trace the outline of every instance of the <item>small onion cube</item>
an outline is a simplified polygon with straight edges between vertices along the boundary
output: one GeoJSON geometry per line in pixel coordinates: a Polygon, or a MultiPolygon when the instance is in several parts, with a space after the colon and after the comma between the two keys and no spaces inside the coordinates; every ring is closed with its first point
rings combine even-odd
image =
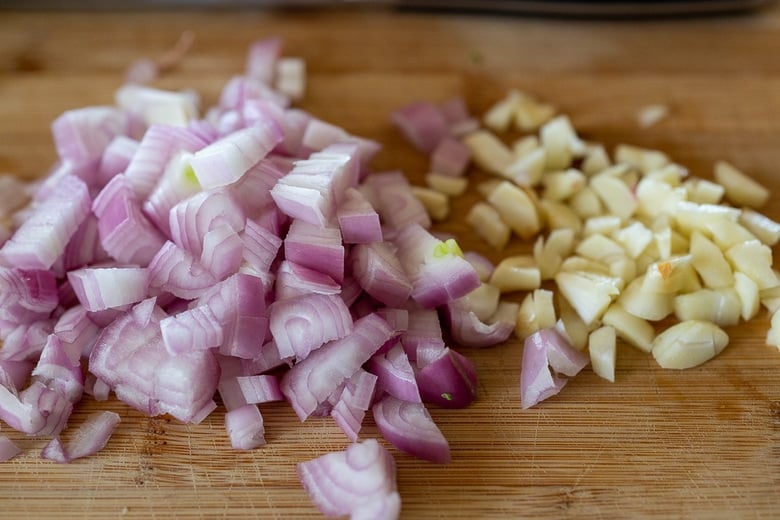
{"type": "Polygon", "coordinates": [[[416,148],[425,153],[429,154],[433,152],[438,144],[448,133],[448,122],[440,108],[432,103],[424,101],[412,103],[393,112],[391,118],[393,122],[416,148]]]}
{"type": "Polygon", "coordinates": [[[432,153],[430,170],[436,173],[445,175],[458,177],[464,175],[468,166],[471,156],[471,149],[460,141],[450,137],[446,137],[441,140],[432,153]]]}
{"type": "Polygon", "coordinates": [[[0,436],[0,462],[5,462],[12,459],[22,453],[22,449],[15,444],[12,440],[5,436],[0,436]]]}
{"type": "Polygon", "coordinates": [[[280,401],[284,400],[284,396],[280,390],[278,377],[271,375],[256,375],[252,376],[241,376],[237,377],[237,381],[246,402],[250,404],[258,404],[275,401],[280,401]]]}
{"type": "Polygon", "coordinates": [[[381,242],[383,238],[379,216],[371,204],[360,191],[354,188],[350,188],[346,190],[345,199],[337,209],[337,218],[344,243],[362,243],[381,242]]]}
{"type": "Polygon", "coordinates": [[[236,449],[247,450],[261,446],[266,443],[264,435],[265,431],[263,418],[257,406],[252,404],[248,404],[229,411],[225,415],[225,421],[226,429],[230,438],[232,447],[236,449]]]}
{"type": "Polygon", "coordinates": [[[119,415],[113,412],[105,411],[92,414],[82,423],[67,443],[63,444],[59,437],[55,437],[42,449],[41,457],[60,463],[68,463],[76,459],[92,455],[104,448],[120,420],[119,415]]]}
{"type": "Polygon", "coordinates": [[[196,152],[190,163],[193,170],[200,184],[204,189],[208,189],[227,185],[239,180],[248,170],[266,156],[282,139],[282,134],[280,129],[272,119],[234,132],[196,152]]]}
{"type": "Polygon", "coordinates": [[[81,305],[88,311],[98,311],[136,303],[146,298],[148,287],[148,274],[146,268],[126,267],[102,267],[100,268],[85,268],[68,272],[67,277],[81,305]]]}
{"type": "Polygon", "coordinates": [[[434,422],[424,405],[420,403],[403,401],[391,396],[387,395],[373,405],[372,409],[374,418],[383,436],[396,447],[400,450],[422,459],[437,463],[449,464],[451,457],[448,442],[434,422]]]}
{"type": "Polygon", "coordinates": [[[530,335],[525,339],[520,380],[522,408],[526,410],[539,402],[560,392],[568,380],[552,373],[550,368],[571,377],[575,375],[588,364],[589,360],[587,355],[574,349],[555,329],[542,329],[530,335]]]}
{"type": "Polygon", "coordinates": [[[32,209],[32,213],[0,249],[0,262],[20,268],[35,269],[50,269],[65,250],[69,240],[89,213],[91,200],[87,185],[75,175],[66,175],[58,182],[50,195],[40,204],[32,209]]]}
{"type": "Polygon", "coordinates": [[[314,350],[319,348],[328,341],[340,339],[351,333],[353,329],[353,323],[349,310],[341,298],[335,295],[317,294],[310,294],[299,297],[275,301],[269,308],[270,329],[276,345],[283,357],[295,357],[300,360],[305,358],[314,350]]]}
{"type": "Polygon", "coordinates": [[[281,389],[301,420],[305,420],[310,415],[346,380],[352,376],[392,335],[392,331],[386,321],[377,315],[372,314],[358,320],[355,324],[353,332],[344,338],[330,342],[311,352],[308,357],[292,367],[282,378],[281,389]]]}
{"type": "MultiPolygon", "coordinates": [[[[396,472],[395,463],[390,453],[374,439],[368,439],[360,443],[351,444],[345,451],[332,452],[315,459],[297,464],[297,472],[301,483],[319,510],[328,517],[338,517],[352,514],[373,504],[384,503],[386,497],[396,494],[396,472]]],[[[397,516],[371,517],[375,519],[383,518],[396,519],[397,516]]],[[[397,513],[399,508],[390,508],[397,513]]]]}
{"type": "Polygon", "coordinates": [[[343,281],[345,268],[345,250],[339,229],[335,227],[320,228],[305,221],[294,219],[284,240],[284,252],[285,258],[298,264],[323,273],[329,276],[339,283],[343,281]]]}

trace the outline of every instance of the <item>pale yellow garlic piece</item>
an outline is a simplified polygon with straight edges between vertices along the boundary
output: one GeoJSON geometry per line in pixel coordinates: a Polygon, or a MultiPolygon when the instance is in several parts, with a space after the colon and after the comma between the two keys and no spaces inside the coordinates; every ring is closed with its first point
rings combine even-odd
{"type": "Polygon", "coordinates": [[[585,236],[596,234],[609,235],[621,228],[622,224],[620,217],[613,215],[598,215],[600,216],[591,217],[585,220],[583,232],[585,236]]]}
{"type": "Polygon", "coordinates": [[[577,255],[571,255],[563,260],[560,266],[559,271],[573,272],[584,271],[595,273],[606,276],[610,276],[610,271],[609,266],[600,262],[577,255]]]}
{"type": "Polygon", "coordinates": [[[488,201],[497,211],[514,232],[524,239],[529,239],[539,232],[541,225],[539,215],[535,204],[529,193],[507,181],[503,181],[489,194],[488,201]]]}
{"type": "Polygon", "coordinates": [[[582,219],[592,218],[603,214],[605,210],[598,196],[589,185],[573,195],[568,202],[573,211],[582,219]]]}
{"type": "Polygon", "coordinates": [[[456,300],[456,305],[468,309],[473,312],[481,321],[486,322],[494,315],[498,307],[500,300],[500,290],[496,287],[488,283],[481,283],[477,288],[464,296],[456,300]]]}
{"type": "Polygon", "coordinates": [[[748,208],[744,208],[739,217],[738,222],[745,228],[765,244],[771,247],[777,244],[780,239],[780,224],[760,213],[748,208]]]}
{"type": "Polygon", "coordinates": [[[488,204],[483,202],[477,202],[471,208],[464,219],[474,230],[478,234],[490,245],[497,250],[501,250],[505,248],[511,237],[511,230],[507,224],[503,221],[497,210],[488,204]]]}
{"type": "Polygon", "coordinates": [[[656,336],[652,349],[652,354],[660,366],[664,368],[679,369],[691,368],[705,363],[723,351],[728,344],[729,339],[727,333],[711,322],[694,320],[692,321],[684,321],[670,327],[656,336]]]}
{"type": "Polygon", "coordinates": [[[510,90],[505,97],[497,102],[489,108],[483,117],[483,122],[485,126],[496,132],[506,132],[509,128],[514,119],[517,108],[523,94],[516,90],[510,90]]]}
{"type": "Polygon", "coordinates": [[[537,185],[542,178],[546,163],[546,152],[544,148],[537,148],[522,156],[515,159],[506,166],[501,175],[511,180],[519,186],[530,187],[537,185]]]}
{"type": "Polygon", "coordinates": [[[538,268],[535,263],[533,257],[529,255],[518,255],[506,257],[496,266],[489,283],[499,288],[502,293],[525,290],[532,290],[540,287],[541,283],[541,275],[538,268]]]}
{"type": "Polygon", "coordinates": [[[426,185],[430,188],[450,196],[458,196],[463,194],[466,190],[468,186],[468,177],[458,177],[435,173],[430,173],[425,176],[426,185]]]}
{"type": "Polygon", "coordinates": [[[759,208],[765,204],[769,200],[770,194],[769,190],[758,182],[726,161],[719,161],[715,164],[714,171],[714,180],[725,188],[725,195],[727,199],[736,205],[741,206],[747,206],[753,208],[759,208]]]}
{"type": "Polygon", "coordinates": [[[616,332],[614,328],[610,326],[603,326],[591,332],[588,338],[588,348],[592,370],[599,376],[611,382],[614,382],[615,376],[616,354],[616,332]]]}
{"type": "Polygon", "coordinates": [[[704,289],[684,294],[676,295],[675,300],[675,315],[680,321],[691,320],[698,320],[709,321],[723,327],[737,325],[741,316],[742,306],[739,296],[733,287],[718,289],[704,289]]]}
{"type": "Polygon", "coordinates": [[[622,246],[626,253],[630,258],[635,259],[646,250],[648,246],[653,240],[653,235],[652,231],[639,221],[633,221],[624,227],[611,231],[611,237],[622,246]]]}
{"type": "Polygon", "coordinates": [[[616,303],[611,305],[602,316],[601,321],[604,325],[612,326],[615,330],[618,336],[629,344],[645,352],[650,352],[652,348],[652,343],[655,336],[655,331],[651,324],[644,320],[628,312],[620,305],[616,303]]]}
{"type": "Polygon", "coordinates": [[[697,230],[691,235],[690,246],[690,253],[692,257],[691,263],[694,268],[701,278],[705,287],[714,288],[720,288],[732,286],[734,283],[734,279],[731,267],[720,248],[697,230]]]}
{"type": "Polygon", "coordinates": [[[618,296],[623,285],[623,281],[618,278],[584,271],[574,272],[560,271],[555,278],[556,285],[562,294],[577,312],[584,323],[590,325],[600,318],[614,299],[618,296]]]}
{"type": "Polygon", "coordinates": [[[536,135],[529,135],[520,138],[514,141],[511,148],[515,157],[518,158],[525,156],[535,150],[539,150],[541,145],[539,139],[536,135]]]}
{"type": "Polygon", "coordinates": [[[734,289],[738,295],[741,303],[741,318],[746,321],[755,317],[759,311],[760,305],[760,294],[758,286],[750,277],[738,271],[734,273],[734,289]]]}
{"type": "Polygon", "coordinates": [[[589,176],[595,175],[607,168],[612,164],[606,149],[601,145],[588,145],[581,167],[583,172],[584,173],[589,176]]]}
{"type": "Polygon", "coordinates": [[[651,177],[645,177],[637,183],[636,195],[638,203],[637,210],[637,215],[648,218],[653,218],[661,214],[674,214],[677,208],[678,203],[687,199],[687,192],[685,188],[681,187],[676,187],[662,180],[651,177]]]}
{"type": "Polygon", "coordinates": [[[549,280],[553,278],[558,271],[564,259],[570,255],[573,249],[575,232],[569,228],[553,229],[547,237],[539,236],[534,245],[533,253],[536,264],[540,270],[542,280],[549,280]]]}
{"type": "Polygon", "coordinates": [[[735,270],[740,271],[751,278],[758,286],[760,290],[772,288],[780,284],[780,280],[775,272],[772,268],[772,252],[770,248],[756,239],[747,241],[737,244],[725,251],[725,257],[731,264],[735,270]]]}
{"type": "Polygon", "coordinates": [[[556,113],[555,107],[549,104],[540,102],[529,96],[524,96],[518,104],[515,114],[515,126],[518,130],[525,131],[534,131],[554,117],[556,113]]]}
{"type": "Polygon", "coordinates": [[[428,188],[417,186],[411,186],[412,193],[423,205],[431,218],[436,221],[441,221],[446,219],[450,213],[449,197],[445,194],[439,191],[428,188]]]}
{"type": "Polygon", "coordinates": [[[636,316],[646,320],[657,321],[664,319],[674,311],[674,293],[670,293],[645,291],[642,289],[644,281],[644,275],[641,275],[630,282],[621,293],[618,299],[618,303],[627,311],[636,316]]]}
{"type": "Polygon", "coordinates": [[[542,145],[546,151],[546,166],[549,171],[564,170],[570,166],[574,157],[583,155],[585,151],[585,144],[580,140],[567,116],[558,116],[544,124],[540,131],[540,136],[542,145]]]}
{"type": "Polygon", "coordinates": [[[626,257],[626,252],[620,244],[601,234],[591,234],[586,237],[576,246],[575,251],[580,256],[609,265],[612,262],[626,257]]]}
{"type": "Polygon", "coordinates": [[[543,175],[541,181],[543,188],[542,197],[546,199],[550,199],[558,201],[562,201],[567,199],[583,188],[587,182],[585,175],[579,170],[575,168],[571,168],[561,171],[549,172],[543,175]]]}
{"type": "Polygon", "coordinates": [[[646,271],[643,282],[642,291],[655,292],[675,293],[680,291],[690,283],[689,278],[697,278],[691,264],[692,260],[692,255],[677,256],[651,264],[646,271]]]}
{"type": "Polygon", "coordinates": [[[719,204],[722,200],[725,193],[724,187],[716,183],[706,179],[696,178],[691,178],[684,181],[683,186],[687,192],[687,200],[695,203],[704,204],[719,204]]]}
{"type": "Polygon", "coordinates": [[[590,179],[590,186],[600,199],[603,205],[607,208],[608,212],[619,217],[623,220],[627,220],[634,214],[637,209],[638,205],[637,199],[630,187],[622,178],[604,174],[603,173],[595,176],[590,179]]]}
{"type": "Polygon", "coordinates": [[[587,346],[588,336],[595,324],[586,325],[577,312],[566,299],[558,294],[556,294],[556,298],[559,310],[559,318],[554,327],[578,350],[583,351],[587,346]]]}
{"type": "Polygon", "coordinates": [[[621,144],[616,147],[614,154],[615,161],[629,164],[637,168],[642,172],[645,173],[662,168],[670,163],[668,156],[662,152],[627,144],[621,144]]]}
{"type": "Polygon", "coordinates": [[[583,225],[581,220],[577,214],[565,203],[553,200],[541,199],[539,202],[539,208],[548,229],[552,230],[563,229],[570,229],[577,233],[581,231],[583,225]]]}
{"type": "Polygon", "coordinates": [[[467,145],[471,151],[473,161],[478,167],[487,172],[501,176],[506,168],[513,162],[514,158],[511,150],[494,134],[487,130],[478,130],[468,134],[462,138],[463,143],[467,145]]]}

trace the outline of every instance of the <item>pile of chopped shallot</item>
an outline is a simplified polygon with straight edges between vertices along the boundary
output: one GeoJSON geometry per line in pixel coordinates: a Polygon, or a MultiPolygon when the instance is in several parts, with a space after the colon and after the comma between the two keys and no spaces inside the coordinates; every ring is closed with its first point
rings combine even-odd
{"type": "MultiPolygon", "coordinates": [[[[755,316],[762,302],[773,312],[780,306],[780,282],[772,269],[771,246],[780,239],[780,226],[754,210],[767,200],[767,191],[728,163],[717,165],[714,182],[695,178],[661,153],[621,145],[611,159],[603,147],[580,140],[567,117],[524,93],[512,92],[480,120],[471,116],[463,99],[415,103],[392,113],[392,121],[432,162],[425,186],[412,186],[401,171],[372,172],[371,161],[381,146],[292,105],[304,95],[306,72],[303,60],[282,56],[282,40],[273,37],[251,44],[245,71],[227,82],[216,106],[202,111],[197,93],[166,91],[148,86],[158,70],[133,66],[113,105],[71,109],[53,121],[52,132],[59,159],[44,179],[28,186],[9,176],[0,177],[0,340],[0,419],[19,432],[49,439],[40,456],[62,463],[93,454],[105,446],[121,417],[109,410],[93,414],[62,442],[71,412],[86,393],[99,402],[114,397],[151,416],[166,414],[195,425],[224,405],[226,436],[235,449],[250,450],[265,444],[262,404],[286,400],[301,420],[329,415],[344,432],[349,447],[297,465],[301,482],[323,515],[373,519],[398,518],[401,508],[392,453],[376,439],[359,439],[364,416],[370,411],[385,441],[399,450],[436,463],[450,462],[450,448],[426,406],[466,407],[477,397],[477,369],[459,347],[483,348],[503,343],[513,335],[525,340],[520,386],[523,409],[555,394],[589,363],[600,376],[614,381],[617,339],[651,353],[663,367],[685,368],[705,362],[725,348],[729,338],[721,328],[755,316]],[[467,190],[472,162],[497,178],[478,187],[485,196],[465,217],[488,246],[501,251],[514,238],[536,240],[532,254],[506,257],[497,265],[432,231],[432,222],[448,217],[449,199],[467,190]],[[513,125],[527,134],[510,148],[496,135],[513,125]],[[672,314],[680,322],[658,333],[656,323],[672,314]]],[[[22,452],[7,436],[0,436],[0,461],[22,452]]],[[[780,345],[780,318],[774,319],[767,342],[780,345]]]]}

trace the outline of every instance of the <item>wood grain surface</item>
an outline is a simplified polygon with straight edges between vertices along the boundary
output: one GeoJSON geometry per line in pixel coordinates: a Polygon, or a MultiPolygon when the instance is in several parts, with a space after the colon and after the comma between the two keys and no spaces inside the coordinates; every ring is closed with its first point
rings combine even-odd
{"type": "MultiPolygon", "coordinates": [[[[256,38],[278,34],[286,39],[286,54],[307,59],[310,90],[301,106],[354,132],[385,143],[375,168],[400,168],[419,182],[428,161],[404,142],[388,121],[388,112],[412,100],[465,96],[474,112],[480,113],[512,87],[539,95],[569,114],[582,136],[613,146],[622,142],[660,148],[701,176],[710,177],[714,161],[727,158],[780,193],[780,11],[775,8],[754,15],[681,20],[597,21],[358,10],[288,12],[218,11],[79,13],[0,13],[0,170],[32,179],[45,173],[55,156],[48,125],[64,109],[111,102],[127,65],[138,58],[160,56],[185,29],[195,31],[195,44],[183,62],[155,84],[167,88],[195,88],[209,106],[224,83],[243,69],[247,45],[256,38]],[[652,102],[668,104],[671,116],[647,130],[637,125],[636,111],[652,102]]],[[[780,351],[763,343],[769,321],[763,311],[757,320],[729,329],[731,344],[716,360],[687,371],[661,370],[649,356],[620,344],[615,384],[600,379],[588,368],[555,397],[530,410],[520,411],[518,383],[522,346],[516,340],[488,350],[469,352],[481,376],[478,400],[467,410],[430,409],[452,446],[452,464],[436,466],[395,451],[404,518],[778,518],[780,510],[780,351]]],[[[223,428],[221,407],[198,427],[163,418],[147,418],[117,402],[97,403],[87,399],[77,407],[72,424],[98,408],[117,411],[124,418],[104,452],[63,466],[38,458],[45,440],[25,438],[4,425],[0,430],[25,448],[25,454],[0,466],[0,515],[4,518],[166,519],[171,518],[319,518],[295,477],[294,464],[347,445],[346,438],[329,419],[299,422],[287,404],[263,405],[268,445],[251,452],[232,451],[223,428]]],[[[464,249],[476,249],[498,259],[464,224],[461,216],[478,197],[474,191],[454,201],[452,218],[438,228],[458,233],[464,249]]],[[[780,204],[774,197],[764,212],[780,220],[780,204]]],[[[363,436],[379,435],[369,418],[363,436]]]]}

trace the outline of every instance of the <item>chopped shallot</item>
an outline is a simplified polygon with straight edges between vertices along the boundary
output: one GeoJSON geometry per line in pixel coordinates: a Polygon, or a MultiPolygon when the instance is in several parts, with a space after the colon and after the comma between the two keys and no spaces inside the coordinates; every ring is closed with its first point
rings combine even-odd
{"type": "Polygon", "coordinates": [[[523,352],[522,367],[520,381],[522,405],[524,409],[530,408],[539,402],[558,393],[568,380],[556,374],[560,373],[572,377],[585,367],[589,362],[588,356],[574,349],[563,336],[554,329],[543,329],[528,336],[525,341],[523,352]]]}
{"type": "Polygon", "coordinates": [[[298,464],[297,469],[300,480],[319,510],[328,517],[337,517],[350,515],[354,518],[370,518],[374,520],[397,519],[400,512],[400,502],[397,497],[395,462],[389,452],[374,439],[368,439],[360,443],[351,444],[346,450],[326,454],[318,458],[298,464]]]}

